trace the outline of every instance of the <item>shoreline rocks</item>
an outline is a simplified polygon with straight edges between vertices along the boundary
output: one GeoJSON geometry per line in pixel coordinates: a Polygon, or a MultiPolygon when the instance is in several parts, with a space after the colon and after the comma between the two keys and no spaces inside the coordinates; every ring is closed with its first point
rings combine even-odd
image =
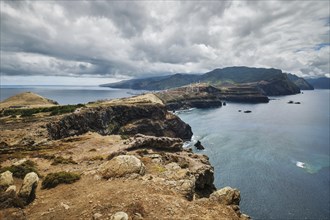
{"type": "Polygon", "coordinates": [[[233,188],[227,186],[227,187],[222,188],[212,193],[209,198],[210,198],[211,201],[217,202],[221,204],[228,205],[236,205],[238,206],[240,202],[240,193],[237,189],[233,189],[233,188]]]}
{"type": "Polygon", "coordinates": [[[201,143],[199,140],[193,145],[199,150],[204,150],[205,148],[201,143]]]}

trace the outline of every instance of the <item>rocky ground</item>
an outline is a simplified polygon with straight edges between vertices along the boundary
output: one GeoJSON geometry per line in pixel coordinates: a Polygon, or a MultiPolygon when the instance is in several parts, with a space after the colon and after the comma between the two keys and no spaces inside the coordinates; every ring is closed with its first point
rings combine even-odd
{"type": "MultiPolygon", "coordinates": [[[[213,183],[213,168],[205,155],[193,153],[191,149],[183,149],[183,139],[189,139],[192,135],[190,126],[181,121],[178,117],[166,111],[166,106],[144,97],[134,104],[133,100],[118,101],[92,107],[84,107],[68,114],[52,116],[48,113],[39,113],[27,118],[5,116],[0,119],[1,144],[0,169],[0,219],[150,219],[247,219],[248,217],[240,212],[239,207],[240,196],[238,190],[229,188],[216,190],[213,183]]],[[[153,100],[157,100],[153,95],[153,100]]]]}

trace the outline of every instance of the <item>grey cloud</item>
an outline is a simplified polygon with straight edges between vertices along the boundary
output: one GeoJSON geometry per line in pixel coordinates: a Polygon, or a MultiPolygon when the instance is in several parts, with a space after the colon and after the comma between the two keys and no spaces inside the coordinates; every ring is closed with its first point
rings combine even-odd
{"type": "Polygon", "coordinates": [[[291,72],[300,75],[323,75],[329,73],[329,44],[315,51],[315,46],[329,42],[329,22],[328,1],[311,2],[307,1],[211,1],[192,2],[186,1],[161,2],[141,1],[27,1],[1,1],[1,74],[9,76],[21,75],[86,76],[115,77],[156,75],[173,72],[201,72],[220,67],[238,65],[281,68],[286,72],[291,72]]]}

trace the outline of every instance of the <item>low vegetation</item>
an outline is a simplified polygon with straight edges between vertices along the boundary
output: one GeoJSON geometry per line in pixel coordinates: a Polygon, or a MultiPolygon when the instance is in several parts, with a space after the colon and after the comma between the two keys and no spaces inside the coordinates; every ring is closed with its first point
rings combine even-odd
{"type": "Polygon", "coordinates": [[[42,188],[45,189],[53,188],[60,184],[70,184],[75,182],[79,180],[80,179],[80,175],[75,173],[68,172],[62,171],[63,172],[51,173],[47,174],[42,183],[42,188]]]}
{"type": "Polygon", "coordinates": [[[0,210],[3,209],[14,207],[19,208],[23,208],[24,206],[24,204],[21,198],[18,197],[14,191],[11,191],[7,192],[0,192],[0,210]]]}
{"type": "Polygon", "coordinates": [[[54,106],[50,107],[32,108],[28,108],[8,109],[4,109],[4,110],[0,112],[0,117],[7,116],[9,116],[13,117],[17,115],[21,115],[23,117],[29,117],[35,115],[33,114],[42,113],[50,113],[50,115],[57,115],[74,112],[77,108],[85,107],[86,106],[82,104],[78,104],[76,105],[70,105],[54,106]]]}
{"type": "Polygon", "coordinates": [[[58,157],[53,158],[53,161],[51,165],[66,164],[76,164],[78,163],[71,158],[73,157],[65,158],[61,156],[60,156],[58,157]]]}
{"type": "Polygon", "coordinates": [[[32,161],[28,160],[19,165],[13,165],[8,167],[4,167],[0,169],[0,173],[4,172],[8,170],[8,171],[12,172],[14,177],[23,179],[27,173],[32,172],[34,172],[38,174],[38,176],[40,176],[37,171],[36,166],[36,164],[32,161]]]}

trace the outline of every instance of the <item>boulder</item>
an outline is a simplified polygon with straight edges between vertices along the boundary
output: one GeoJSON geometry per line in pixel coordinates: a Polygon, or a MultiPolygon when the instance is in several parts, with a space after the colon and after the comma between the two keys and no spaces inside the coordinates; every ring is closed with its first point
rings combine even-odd
{"type": "Polygon", "coordinates": [[[124,212],[118,212],[112,215],[110,220],[128,220],[128,214],[124,212]]]}
{"type": "Polygon", "coordinates": [[[0,188],[4,188],[8,186],[13,184],[14,180],[13,179],[13,175],[10,171],[6,171],[0,174],[0,188]]]}
{"type": "Polygon", "coordinates": [[[126,175],[135,173],[137,174],[144,175],[145,171],[145,167],[143,163],[136,157],[131,155],[121,155],[116,157],[115,157],[109,161],[108,161],[101,165],[101,166],[100,170],[103,177],[103,178],[108,179],[112,177],[122,177],[126,175]]]}
{"type": "Polygon", "coordinates": [[[204,147],[199,140],[198,140],[194,146],[199,150],[204,150],[205,148],[204,147]]]}
{"type": "Polygon", "coordinates": [[[134,136],[134,137],[131,141],[131,143],[129,149],[130,149],[151,148],[166,151],[182,151],[183,142],[181,138],[161,137],[149,136],[141,134],[138,134],[134,136]]]}
{"type": "Polygon", "coordinates": [[[236,189],[234,189],[230,187],[225,187],[212,193],[209,198],[210,198],[210,200],[221,204],[228,205],[239,205],[240,199],[240,192],[236,189]]]}
{"type": "Polygon", "coordinates": [[[23,183],[18,195],[19,195],[20,199],[21,197],[25,202],[27,205],[35,199],[35,194],[39,179],[38,175],[34,172],[31,172],[27,174],[26,175],[24,178],[23,183]]]}
{"type": "Polygon", "coordinates": [[[207,164],[203,164],[203,166],[201,166],[196,170],[192,170],[193,175],[194,173],[195,179],[195,190],[199,197],[204,197],[209,195],[213,192],[214,192],[216,188],[214,185],[214,173],[213,168],[211,165],[207,164]]]}

